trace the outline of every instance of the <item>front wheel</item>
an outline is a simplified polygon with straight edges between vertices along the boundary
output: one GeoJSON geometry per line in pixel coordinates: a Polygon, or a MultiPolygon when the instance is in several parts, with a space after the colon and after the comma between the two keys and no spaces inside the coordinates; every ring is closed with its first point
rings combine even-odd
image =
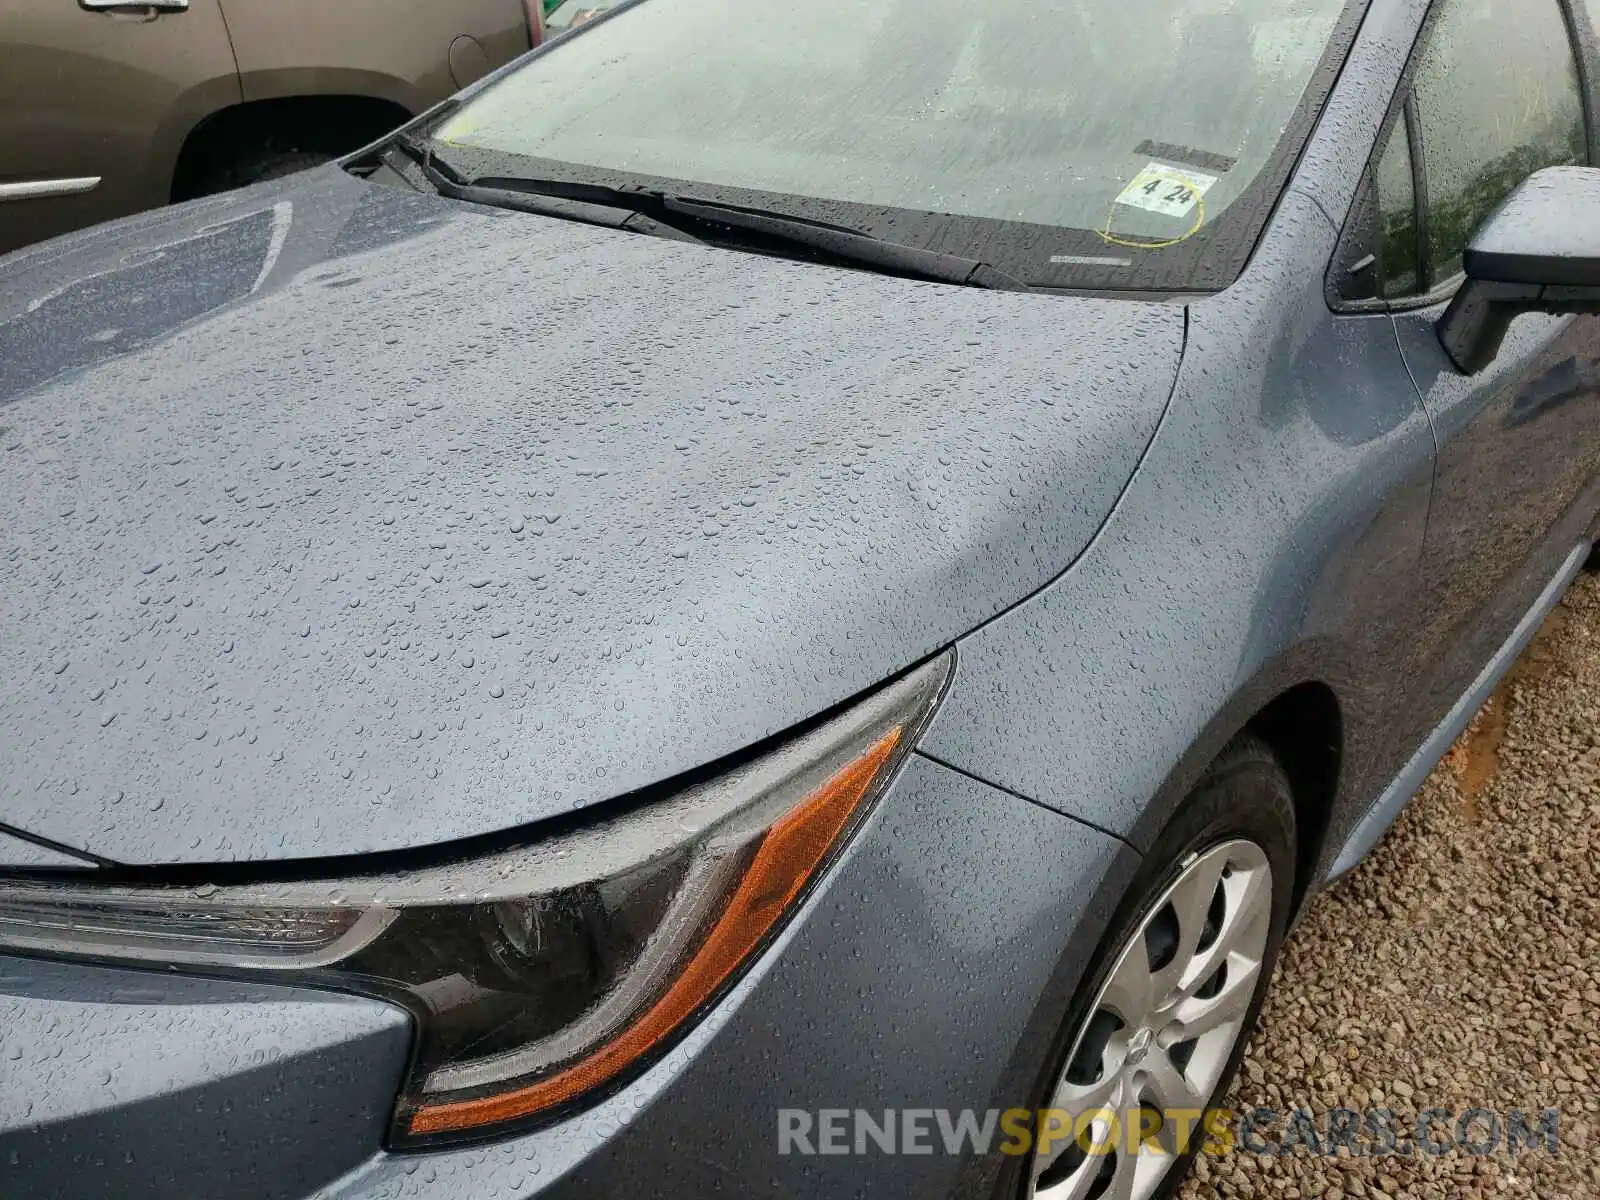
{"type": "Polygon", "coordinates": [[[1038,1145],[1023,1183],[1026,1200],[1154,1200],[1174,1193],[1207,1137],[1204,1115],[1223,1093],[1238,1068],[1287,926],[1295,863],[1295,815],[1288,776],[1264,743],[1247,735],[1233,742],[1207,773],[1151,850],[1112,923],[1060,1036],[1043,1091],[1045,1107],[1058,1111],[1057,1128],[1070,1119],[1072,1130],[1038,1145]]]}

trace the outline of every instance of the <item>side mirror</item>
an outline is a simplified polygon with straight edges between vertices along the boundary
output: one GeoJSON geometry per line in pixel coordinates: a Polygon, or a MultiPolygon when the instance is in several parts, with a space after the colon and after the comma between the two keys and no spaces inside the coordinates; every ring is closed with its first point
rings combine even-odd
{"type": "Polygon", "coordinates": [[[1452,361],[1464,374],[1476,374],[1494,360],[1512,320],[1521,313],[1600,313],[1600,168],[1554,167],[1535,172],[1481,225],[1464,254],[1466,281],[1438,323],[1439,340],[1452,361]]]}

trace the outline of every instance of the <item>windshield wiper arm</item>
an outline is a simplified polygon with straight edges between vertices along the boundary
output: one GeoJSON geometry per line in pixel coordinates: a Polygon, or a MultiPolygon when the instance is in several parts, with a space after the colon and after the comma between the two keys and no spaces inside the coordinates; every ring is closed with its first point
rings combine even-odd
{"type": "Polygon", "coordinates": [[[655,216],[685,217],[699,224],[754,233],[781,245],[816,251],[838,262],[866,267],[888,273],[982,288],[1028,291],[1028,285],[986,263],[961,256],[898,243],[824,221],[642,187],[622,187],[550,178],[480,177],[471,184],[539,196],[551,202],[618,207],[655,216]]]}
{"type": "Polygon", "coordinates": [[[701,241],[657,217],[681,216],[702,225],[757,234],[779,245],[815,251],[835,261],[887,273],[981,288],[1028,291],[1028,285],[991,265],[974,259],[895,242],[820,220],[640,187],[623,187],[554,178],[480,176],[469,181],[449,178],[449,167],[423,147],[414,143],[405,147],[443,194],[547,215],[560,216],[682,240],[701,241]]]}
{"type": "Polygon", "coordinates": [[[1030,291],[1028,285],[985,262],[960,256],[894,242],[826,222],[694,197],[659,194],[660,208],[668,213],[767,236],[788,245],[816,250],[840,262],[870,267],[884,272],[968,286],[1005,290],[1030,291]]]}
{"type": "MultiPolygon", "coordinates": [[[[699,243],[700,239],[649,216],[627,202],[627,194],[617,191],[615,200],[594,201],[546,191],[536,186],[524,186],[520,179],[464,181],[437,159],[427,147],[403,135],[395,139],[394,145],[413,161],[436,192],[449,198],[538,215],[561,218],[681,241],[699,243]]],[[[612,189],[596,189],[609,195],[612,189]]]]}
{"type": "Polygon", "coordinates": [[[450,198],[539,215],[570,219],[584,223],[699,244],[701,239],[661,221],[632,206],[582,200],[530,191],[517,186],[494,186],[477,183],[455,184],[440,174],[436,179],[430,174],[430,180],[441,194],[450,198]]]}

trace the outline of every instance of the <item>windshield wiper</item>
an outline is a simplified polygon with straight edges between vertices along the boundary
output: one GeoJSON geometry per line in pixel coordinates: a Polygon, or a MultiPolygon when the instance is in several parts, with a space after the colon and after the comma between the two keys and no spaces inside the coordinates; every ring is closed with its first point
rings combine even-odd
{"type": "Polygon", "coordinates": [[[890,274],[984,288],[1027,291],[1028,285],[982,261],[891,241],[825,221],[704,198],[639,187],[621,187],[548,178],[484,177],[472,183],[589,205],[614,205],[653,216],[691,220],[723,242],[730,241],[728,231],[746,232],[775,247],[813,251],[839,264],[863,267],[890,274]]]}
{"type": "Polygon", "coordinates": [[[546,215],[564,217],[682,240],[701,241],[676,227],[685,218],[726,243],[729,230],[756,235],[760,242],[776,247],[813,251],[831,261],[897,275],[983,288],[1024,291],[1032,290],[1025,283],[987,263],[962,256],[894,242],[825,221],[644,187],[622,187],[553,178],[480,176],[469,181],[458,177],[427,148],[402,137],[396,141],[420,166],[443,195],[546,215]]]}
{"type": "Polygon", "coordinates": [[[660,221],[629,205],[622,199],[597,203],[557,193],[523,187],[515,180],[464,181],[436,158],[429,148],[402,134],[392,144],[416,164],[429,185],[439,194],[454,199],[538,215],[554,217],[698,244],[700,239],[660,221]]]}
{"type": "Polygon", "coordinates": [[[1027,284],[983,261],[895,242],[823,221],[695,197],[657,193],[660,208],[669,214],[719,226],[751,232],[791,247],[814,250],[843,264],[862,266],[892,274],[989,289],[1029,291],[1027,284]]]}

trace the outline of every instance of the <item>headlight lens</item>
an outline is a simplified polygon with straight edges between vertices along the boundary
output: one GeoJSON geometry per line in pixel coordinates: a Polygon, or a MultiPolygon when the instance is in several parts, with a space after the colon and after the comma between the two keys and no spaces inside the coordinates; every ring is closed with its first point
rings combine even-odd
{"type": "Polygon", "coordinates": [[[909,753],[942,692],[952,660],[945,655],[769,754],[666,799],[564,835],[459,864],[408,872],[283,883],[194,888],[0,881],[0,947],[115,960],[305,975],[397,999],[416,1015],[420,1035],[391,1135],[397,1143],[477,1137],[558,1114],[622,1082],[664,1052],[776,932],[909,753]]]}

